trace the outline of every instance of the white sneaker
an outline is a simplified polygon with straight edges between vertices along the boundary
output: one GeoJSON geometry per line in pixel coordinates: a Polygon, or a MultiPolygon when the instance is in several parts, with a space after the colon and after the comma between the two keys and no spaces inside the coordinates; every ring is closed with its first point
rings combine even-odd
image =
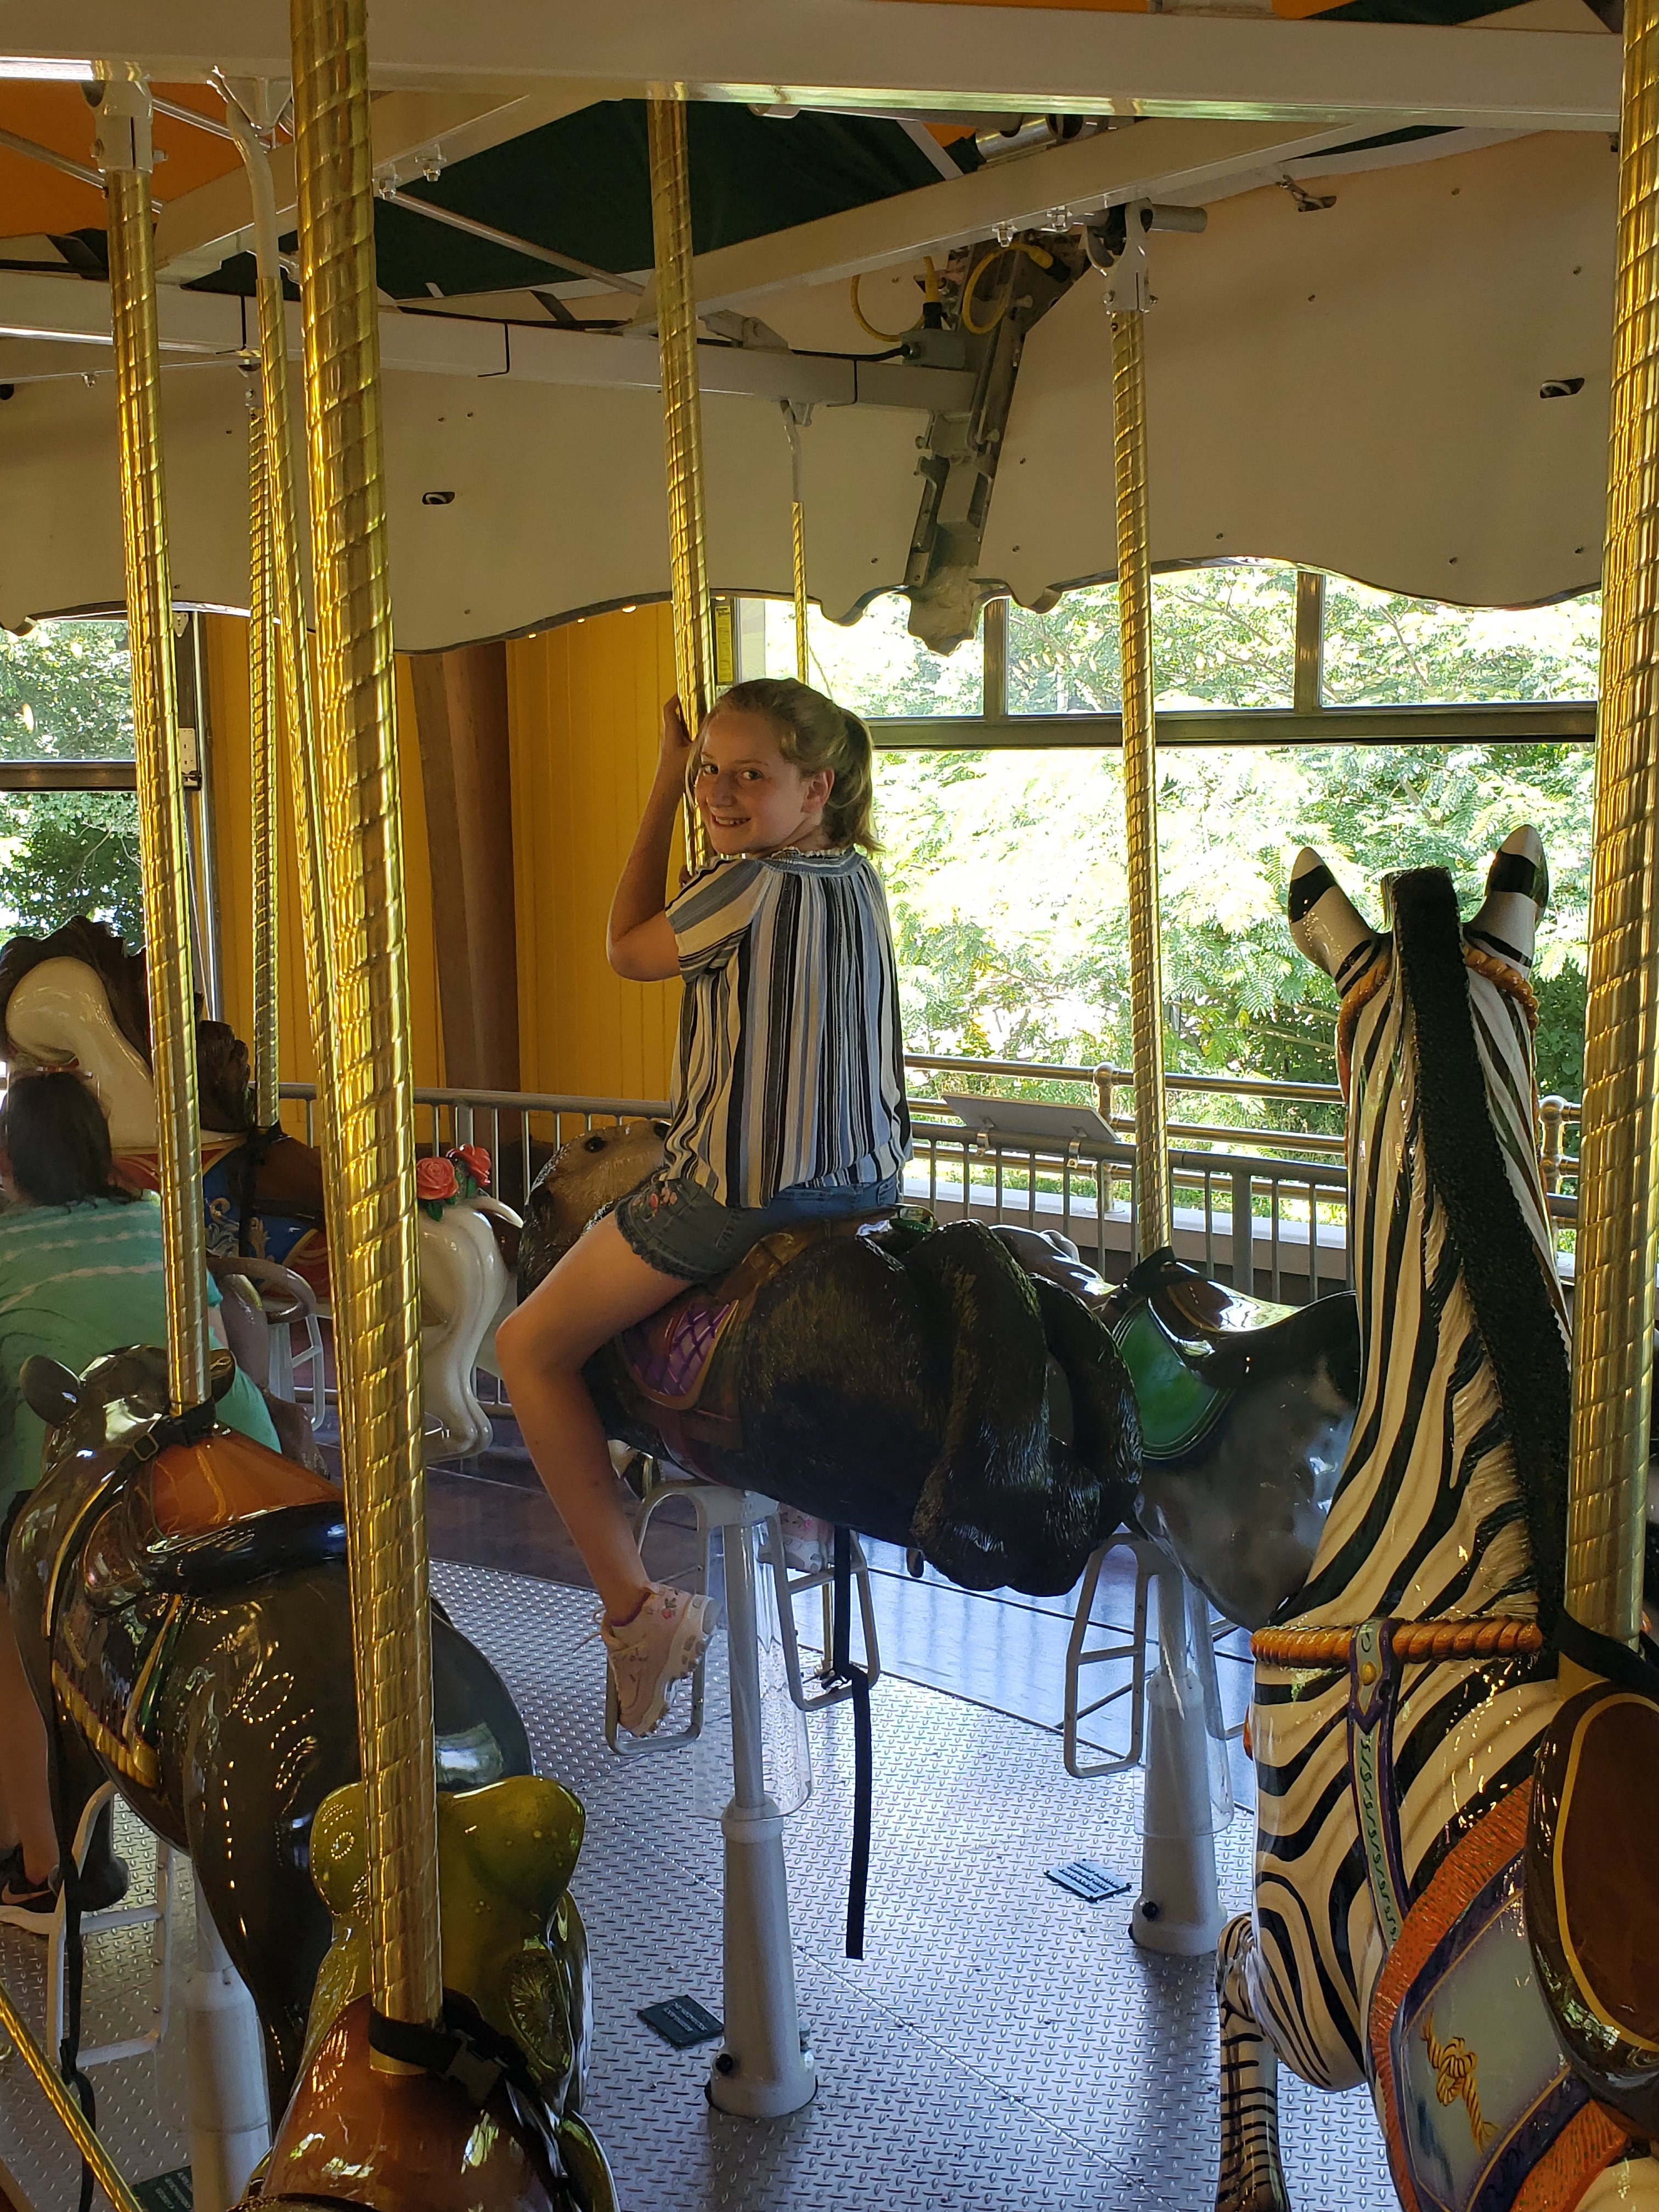
{"type": "Polygon", "coordinates": [[[637,1737],[653,1734],[664,1718],[671,1686],[691,1674],[719,1623],[719,1608],[711,1598],[654,1584],[634,1620],[618,1627],[608,1624],[602,1608],[598,1618],[611,1676],[617,1692],[619,1727],[637,1737]]]}
{"type": "Polygon", "coordinates": [[[785,1564],[789,1570],[798,1574],[814,1574],[827,1571],[833,1564],[833,1525],[787,1504],[780,1504],[778,1516],[783,1539],[785,1564]]]}

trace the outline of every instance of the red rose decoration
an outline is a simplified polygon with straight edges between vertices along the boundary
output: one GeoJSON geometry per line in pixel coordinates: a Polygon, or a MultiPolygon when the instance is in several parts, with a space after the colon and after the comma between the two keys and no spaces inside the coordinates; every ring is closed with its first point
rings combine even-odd
{"type": "Polygon", "coordinates": [[[428,1157],[420,1159],[416,1164],[416,1188],[417,1200],[430,1203],[439,1203],[455,1199],[459,1194],[459,1184],[454,1167],[448,1158],[428,1157]]]}
{"type": "Polygon", "coordinates": [[[450,1160],[459,1164],[481,1189],[489,1189],[492,1175],[492,1157],[487,1149],[469,1142],[450,1149],[446,1157],[450,1160]]]}

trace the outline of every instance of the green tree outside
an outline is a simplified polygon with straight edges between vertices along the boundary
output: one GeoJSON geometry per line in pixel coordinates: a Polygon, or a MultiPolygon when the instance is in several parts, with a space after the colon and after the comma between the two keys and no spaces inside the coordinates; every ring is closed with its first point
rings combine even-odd
{"type": "MultiPolygon", "coordinates": [[[[1172,1070],[1334,1081],[1335,994],[1291,945],[1284,909],[1291,866],[1302,844],[1317,847],[1362,911],[1380,923],[1382,878],[1414,865],[1448,866],[1468,912],[1478,902],[1492,851],[1519,822],[1532,821],[1546,842],[1553,886],[1538,952],[1540,1087],[1577,1097],[1581,1078],[1593,747],[1541,741],[1520,744],[1171,749],[1160,755],[1159,805],[1166,1047],[1172,1070]]],[[[880,755],[879,819],[911,1049],[1068,1064],[1127,1064],[1131,1053],[1122,785],[1116,752],[1060,749],[880,755]]],[[[1534,611],[1467,611],[1331,581],[1327,595],[1325,699],[1331,705],[1580,699],[1595,696],[1600,609],[1594,599],[1534,611]]],[[[1294,665],[1294,570],[1243,564],[1160,576],[1155,586],[1154,672],[1160,708],[1288,706],[1294,665]]],[[[903,634],[902,604],[885,601],[847,632],[815,620],[810,636],[816,678],[849,706],[872,715],[977,713],[982,678],[975,647],[942,661],[903,634]]],[[[1115,592],[1099,587],[1071,592],[1046,616],[1010,610],[1010,711],[1051,714],[1116,708],[1119,696],[1115,592]]],[[[767,608],[768,664],[781,673],[793,668],[788,609],[767,608]]]]}
{"type": "MultiPolygon", "coordinates": [[[[136,796],[129,792],[0,792],[0,926],[45,935],[80,913],[110,921],[131,945],[143,940],[142,900],[136,796]]],[[[125,624],[96,620],[44,623],[19,638],[0,629],[0,758],[60,761],[131,759],[134,753],[125,624]]]]}

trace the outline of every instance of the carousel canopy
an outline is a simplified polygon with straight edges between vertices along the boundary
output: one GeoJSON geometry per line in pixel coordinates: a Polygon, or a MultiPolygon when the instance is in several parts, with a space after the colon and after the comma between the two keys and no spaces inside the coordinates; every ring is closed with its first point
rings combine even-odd
{"type": "MultiPolygon", "coordinates": [[[[1076,226],[1134,200],[1206,211],[1205,229],[1153,236],[1148,343],[1154,556],[1163,564],[1244,556],[1286,557],[1405,592],[1474,604],[1530,604],[1595,584],[1602,531],[1619,41],[1583,0],[1539,0],[1474,18],[1460,0],[1373,0],[1250,16],[861,0],[678,7],[629,0],[607,9],[377,9],[373,27],[379,264],[398,642],[413,650],[534,629],[581,610],[662,595],[668,580],[642,96],[666,74],[693,94],[690,136],[714,587],[752,593],[790,588],[789,452],[781,404],[802,421],[811,591],[837,619],[908,580],[939,642],[986,590],[1030,602],[1114,569],[1107,351],[1100,280],[1084,261],[1076,226]]],[[[0,621],[118,602],[121,588],[103,207],[77,76],[88,53],[130,54],[155,75],[168,483],[176,592],[198,605],[246,605],[243,348],[252,277],[247,191],[211,76],[284,75],[286,10],[156,6],[107,12],[82,0],[20,0],[0,81],[0,448],[12,525],[0,547],[0,621]]],[[[292,229],[292,149],[275,150],[280,221],[292,229]]]]}

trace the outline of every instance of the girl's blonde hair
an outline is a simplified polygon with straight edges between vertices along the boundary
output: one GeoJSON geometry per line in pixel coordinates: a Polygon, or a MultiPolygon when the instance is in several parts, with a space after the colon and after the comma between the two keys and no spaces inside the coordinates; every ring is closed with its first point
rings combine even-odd
{"type": "Polygon", "coordinates": [[[856,844],[872,853],[880,850],[872,820],[872,745],[864,721],[818,691],[793,678],[765,678],[738,683],[723,694],[713,712],[729,708],[763,715],[775,726],[781,756],[805,775],[831,769],[835,780],[823,817],[826,837],[833,846],[856,844]]]}

